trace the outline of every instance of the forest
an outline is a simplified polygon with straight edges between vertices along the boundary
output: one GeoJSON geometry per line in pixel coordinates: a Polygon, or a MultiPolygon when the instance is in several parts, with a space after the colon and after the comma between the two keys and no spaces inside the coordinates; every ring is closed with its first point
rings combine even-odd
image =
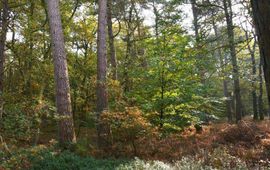
{"type": "Polygon", "coordinates": [[[145,170],[239,170],[270,170],[270,0],[264,0],[0,0],[0,170],[145,170]]]}

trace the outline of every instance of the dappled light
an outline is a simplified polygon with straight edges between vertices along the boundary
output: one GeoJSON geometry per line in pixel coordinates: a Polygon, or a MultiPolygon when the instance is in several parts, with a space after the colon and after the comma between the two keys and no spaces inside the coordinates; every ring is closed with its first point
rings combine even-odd
{"type": "Polygon", "coordinates": [[[136,170],[207,170],[214,169],[237,170],[270,169],[270,10],[270,3],[266,0],[40,0],[0,0],[0,170],[136,170]]]}

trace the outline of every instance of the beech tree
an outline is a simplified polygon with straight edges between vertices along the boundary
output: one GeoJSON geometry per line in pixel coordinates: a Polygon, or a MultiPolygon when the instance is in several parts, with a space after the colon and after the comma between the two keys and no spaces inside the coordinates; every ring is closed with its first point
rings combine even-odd
{"type": "Polygon", "coordinates": [[[66,54],[65,50],[64,37],[62,27],[61,19],[59,9],[59,0],[46,0],[49,19],[50,30],[52,47],[53,53],[54,65],[54,69],[56,93],[56,100],[57,112],[59,116],[59,140],[61,145],[64,146],[67,144],[74,143],[76,142],[75,132],[74,129],[72,111],[70,93],[70,88],[69,84],[68,71],[66,54]]]}

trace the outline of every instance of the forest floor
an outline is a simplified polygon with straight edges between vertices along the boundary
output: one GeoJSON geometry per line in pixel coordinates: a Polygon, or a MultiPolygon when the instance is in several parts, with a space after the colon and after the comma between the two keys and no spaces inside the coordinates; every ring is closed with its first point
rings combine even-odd
{"type": "MultiPolygon", "coordinates": [[[[138,164],[145,164],[141,167],[136,169],[150,169],[153,165],[152,169],[183,169],[187,168],[188,169],[200,169],[200,167],[212,167],[212,169],[270,169],[270,120],[260,121],[257,122],[247,119],[237,124],[219,123],[214,123],[207,126],[203,126],[203,130],[201,132],[197,132],[193,126],[186,128],[181,134],[173,134],[161,137],[156,134],[139,138],[134,141],[135,146],[129,143],[122,142],[116,143],[110,148],[107,150],[102,152],[96,149],[95,144],[96,136],[88,134],[95,134],[94,129],[82,129],[74,153],[83,157],[94,157],[99,160],[103,159],[112,158],[118,160],[132,160],[136,157],[135,161],[132,166],[135,170],[138,164]],[[185,164],[193,164],[189,166],[186,166],[185,164]],[[158,161],[158,165],[155,165],[156,161],[158,161]],[[149,164],[148,161],[153,163],[149,164]]],[[[54,140],[51,139],[55,137],[51,132],[48,134],[43,134],[40,138],[39,146],[42,148],[49,148],[54,140]]],[[[19,146],[19,147],[24,148],[31,147],[23,144],[19,146]]],[[[18,145],[10,149],[14,150],[19,150],[18,145]]],[[[11,158],[8,160],[3,162],[7,163],[11,158]]],[[[0,170],[2,170],[0,165],[0,170]]],[[[133,169],[129,167],[128,169],[133,169]]]]}

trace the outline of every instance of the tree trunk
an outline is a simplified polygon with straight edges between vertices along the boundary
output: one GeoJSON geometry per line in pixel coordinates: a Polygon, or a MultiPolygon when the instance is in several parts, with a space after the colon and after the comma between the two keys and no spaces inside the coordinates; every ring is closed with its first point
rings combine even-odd
{"type": "Polygon", "coordinates": [[[235,99],[236,100],[235,105],[236,111],[235,109],[236,118],[236,122],[240,121],[242,118],[242,107],[240,90],[239,71],[237,60],[236,52],[234,38],[234,30],[233,21],[232,17],[233,17],[232,11],[231,0],[223,0],[224,10],[226,19],[227,27],[227,31],[229,42],[230,53],[232,62],[233,70],[234,91],[235,99]]]}
{"type": "Polygon", "coordinates": [[[270,108],[270,1],[268,0],[251,0],[251,3],[254,21],[259,44],[260,52],[261,57],[263,66],[265,81],[266,85],[266,89],[268,100],[268,104],[270,108]]]}
{"type": "Polygon", "coordinates": [[[126,45],[127,43],[126,47],[126,51],[124,65],[124,71],[123,75],[124,83],[124,92],[126,93],[130,91],[130,82],[129,73],[130,69],[129,71],[131,61],[130,60],[132,44],[131,39],[131,35],[128,30],[127,32],[128,32],[126,36],[126,45]]]}
{"type": "Polygon", "coordinates": [[[52,46],[53,51],[54,67],[54,71],[56,87],[56,100],[57,112],[60,118],[59,123],[59,135],[60,145],[65,148],[68,144],[75,143],[76,139],[74,129],[74,125],[73,121],[70,94],[70,90],[68,74],[68,69],[64,43],[64,37],[63,33],[61,20],[59,8],[59,0],[46,0],[48,12],[50,29],[52,46]]]}
{"type": "Polygon", "coordinates": [[[98,123],[97,127],[98,135],[98,143],[99,147],[103,148],[106,147],[107,143],[104,138],[104,134],[105,136],[106,134],[105,128],[100,121],[100,116],[102,112],[108,109],[108,97],[107,93],[106,76],[107,68],[106,47],[106,32],[107,22],[106,18],[107,12],[107,0],[99,0],[98,3],[99,7],[98,18],[98,35],[97,44],[98,48],[97,55],[97,109],[97,119],[98,123]]]}
{"type": "Polygon", "coordinates": [[[257,105],[258,107],[257,100],[256,85],[256,69],[255,54],[255,49],[256,45],[254,43],[254,47],[252,52],[250,49],[251,53],[252,69],[253,76],[252,81],[252,91],[253,105],[253,109],[254,119],[257,120],[258,120],[258,111],[257,107],[258,109],[257,105]]]}
{"type": "MultiPolygon", "coordinates": [[[[224,66],[225,68],[226,64],[224,64],[224,61],[222,56],[222,52],[220,48],[218,48],[218,53],[220,62],[220,66],[222,71],[223,81],[223,90],[224,96],[226,99],[226,111],[228,119],[228,123],[229,121],[231,124],[232,120],[231,103],[231,99],[230,99],[228,90],[227,75],[224,69],[224,66]]],[[[218,39],[219,35],[218,34],[217,26],[216,25],[214,20],[212,24],[214,29],[216,40],[217,38],[218,44],[219,45],[220,45],[218,39]]],[[[213,15],[214,17],[214,14],[213,15]]]]}
{"type": "Polygon", "coordinates": [[[2,29],[0,33],[0,120],[2,119],[3,111],[3,106],[4,102],[3,98],[4,86],[4,71],[5,55],[5,51],[6,37],[8,29],[8,0],[2,0],[2,4],[1,4],[3,8],[2,11],[2,15],[1,20],[2,24],[1,25],[1,29],[2,29]]]}
{"type": "Polygon", "coordinates": [[[260,120],[263,120],[264,118],[263,101],[263,81],[262,68],[263,70],[262,65],[262,58],[260,57],[259,72],[259,89],[258,104],[258,111],[260,118],[260,120]]]}
{"type": "MultiPolygon", "coordinates": [[[[191,4],[193,17],[193,25],[195,34],[196,46],[199,46],[200,44],[200,39],[201,39],[199,31],[200,31],[199,18],[199,10],[197,4],[197,0],[191,0],[191,4]]],[[[199,73],[201,79],[201,83],[204,84],[205,84],[205,66],[200,62],[202,59],[202,55],[197,54],[196,58],[197,58],[198,63],[199,73]]],[[[198,49],[199,51],[199,48],[198,49]]]]}
{"type": "Polygon", "coordinates": [[[252,90],[251,95],[252,93],[253,109],[253,118],[254,120],[258,120],[258,106],[257,102],[258,100],[257,101],[256,84],[256,71],[257,73],[256,68],[257,70],[256,66],[255,55],[256,45],[257,41],[256,43],[256,37],[254,37],[254,41],[255,39],[253,46],[251,46],[248,39],[249,39],[249,36],[247,31],[245,31],[246,40],[248,45],[247,47],[251,57],[252,67],[252,81],[251,79],[252,83],[251,82],[252,86],[252,90]]]}
{"type": "Polygon", "coordinates": [[[196,0],[191,0],[192,9],[193,17],[193,23],[195,34],[196,42],[197,44],[200,40],[199,30],[198,17],[198,11],[196,3],[196,0]]]}
{"type": "Polygon", "coordinates": [[[128,14],[127,18],[125,17],[124,16],[125,24],[127,27],[127,31],[126,36],[124,40],[126,43],[126,50],[125,59],[123,63],[124,63],[123,79],[124,93],[126,93],[130,91],[131,89],[131,80],[129,76],[130,71],[130,67],[132,63],[131,57],[132,55],[132,48],[133,44],[132,39],[131,39],[134,32],[135,31],[133,27],[132,28],[133,11],[135,10],[135,6],[134,2],[132,2],[128,12],[128,14]]]}
{"type": "Polygon", "coordinates": [[[112,0],[108,0],[108,8],[107,15],[108,31],[109,45],[109,49],[110,61],[112,68],[112,76],[113,80],[117,80],[118,79],[117,68],[117,63],[115,47],[114,42],[113,26],[112,21],[112,0]]]}
{"type": "MultiPolygon", "coordinates": [[[[29,50],[28,48],[29,53],[27,53],[28,57],[26,59],[24,67],[25,67],[24,72],[25,75],[24,92],[26,96],[29,96],[29,98],[32,98],[32,93],[31,82],[32,76],[31,71],[33,66],[32,66],[34,45],[33,38],[34,37],[32,34],[28,33],[26,40],[29,50]]],[[[30,0],[30,8],[29,6],[30,13],[28,17],[28,26],[27,26],[29,30],[32,30],[33,28],[34,16],[35,2],[34,0],[30,0]]]]}

